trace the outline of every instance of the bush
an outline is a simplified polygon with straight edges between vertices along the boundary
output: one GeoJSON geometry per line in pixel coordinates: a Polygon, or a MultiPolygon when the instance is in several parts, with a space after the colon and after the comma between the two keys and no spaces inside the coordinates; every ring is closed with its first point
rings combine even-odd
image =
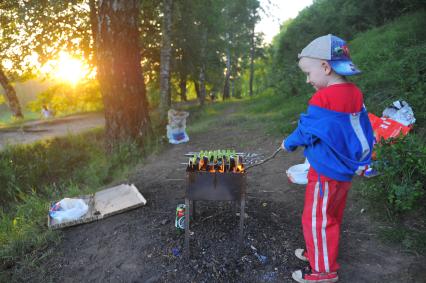
{"type": "MultiPolygon", "coordinates": [[[[67,179],[71,179],[75,176],[76,172],[86,165],[94,156],[101,154],[99,144],[95,145],[89,142],[82,136],[74,136],[66,138],[58,138],[51,140],[36,143],[32,145],[23,145],[10,147],[0,153],[0,184],[1,182],[0,192],[3,196],[0,201],[0,205],[7,206],[12,203],[20,200],[28,193],[35,191],[39,194],[46,195],[45,187],[49,184],[54,184],[67,179]]],[[[97,136],[92,134],[92,141],[97,136]]]]}
{"type": "Polygon", "coordinates": [[[365,182],[362,188],[362,194],[368,198],[375,206],[384,204],[392,216],[396,216],[404,212],[410,212],[420,208],[424,208],[424,204],[426,189],[424,181],[426,178],[426,146],[423,139],[413,134],[402,138],[388,140],[376,145],[377,161],[373,167],[381,174],[365,182]]]}

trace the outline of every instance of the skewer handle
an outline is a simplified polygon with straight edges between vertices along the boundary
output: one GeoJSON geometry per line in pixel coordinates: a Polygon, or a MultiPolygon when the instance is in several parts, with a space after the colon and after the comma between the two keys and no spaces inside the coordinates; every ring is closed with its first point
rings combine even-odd
{"type": "Polygon", "coordinates": [[[278,151],[279,153],[282,149],[281,145],[271,156],[265,159],[258,163],[254,164],[251,165],[246,167],[245,170],[246,171],[251,168],[265,163],[266,162],[274,158],[275,158],[275,157],[278,153],[278,151]]]}

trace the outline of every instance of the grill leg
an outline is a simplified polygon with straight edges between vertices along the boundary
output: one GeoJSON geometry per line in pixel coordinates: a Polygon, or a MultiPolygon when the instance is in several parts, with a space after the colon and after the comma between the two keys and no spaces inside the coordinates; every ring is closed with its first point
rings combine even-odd
{"type": "Polygon", "coordinates": [[[196,202],[197,201],[193,200],[191,202],[190,200],[191,206],[191,215],[193,221],[194,219],[194,222],[197,218],[196,211],[196,202]]]}
{"type": "Polygon", "coordinates": [[[185,222],[184,220],[185,226],[185,257],[189,258],[190,254],[189,243],[189,236],[190,218],[190,210],[191,210],[190,206],[190,202],[188,198],[185,198],[185,222]]]}
{"type": "Polygon", "coordinates": [[[240,228],[239,243],[240,249],[241,249],[243,245],[244,229],[245,208],[245,194],[242,194],[240,202],[240,225],[239,223],[240,228]]]}

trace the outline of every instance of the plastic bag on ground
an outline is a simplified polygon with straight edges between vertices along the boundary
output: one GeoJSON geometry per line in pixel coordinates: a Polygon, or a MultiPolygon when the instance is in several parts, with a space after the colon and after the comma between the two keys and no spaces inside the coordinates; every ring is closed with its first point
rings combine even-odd
{"type": "Polygon", "coordinates": [[[184,111],[179,111],[172,109],[171,108],[168,112],[168,124],[166,130],[167,128],[167,137],[169,141],[169,143],[174,144],[178,144],[182,143],[190,141],[189,140],[189,138],[186,132],[186,119],[189,115],[189,113],[184,111]]]}
{"type": "Polygon", "coordinates": [[[390,138],[394,138],[399,136],[401,134],[406,136],[411,129],[411,127],[405,126],[402,124],[389,118],[383,118],[385,117],[380,118],[371,113],[367,113],[372,126],[377,143],[378,141],[379,143],[382,138],[386,140],[390,138]]]}
{"type": "Polygon", "coordinates": [[[405,101],[401,100],[397,101],[394,101],[391,106],[386,108],[383,112],[382,115],[383,117],[387,117],[404,125],[404,126],[408,126],[414,124],[416,120],[412,109],[409,104],[405,101]]]}
{"type": "Polygon", "coordinates": [[[54,219],[57,224],[64,222],[76,220],[80,218],[86,214],[88,210],[88,205],[81,199],[64,198],[60,201],[56,203],[49,209],[49,213],[50,217],[54,219]]]}
{"type": "Polygon", "coordinates": [[[304,185],[308,183],[308,179],[307,177],[310,166],[310,165],[307,159],[304,160],[306,161],[302,164],[298,164],[291,167],[287,170],[286,171],[289,181],[293,183],[298,184],[304,185]]]}

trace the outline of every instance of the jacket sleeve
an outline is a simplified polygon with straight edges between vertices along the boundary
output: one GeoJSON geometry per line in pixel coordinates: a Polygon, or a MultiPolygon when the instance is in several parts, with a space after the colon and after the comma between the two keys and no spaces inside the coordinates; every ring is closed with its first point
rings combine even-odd
{"type": "Polygon", "coordinates": [[[298,146],[307,146],[313,144],[318,138],[315,136],[305,131],[304,128],[299,125],[283,142],[283,146],[286,150],[290,152],[295,150],[298,146]]]}

